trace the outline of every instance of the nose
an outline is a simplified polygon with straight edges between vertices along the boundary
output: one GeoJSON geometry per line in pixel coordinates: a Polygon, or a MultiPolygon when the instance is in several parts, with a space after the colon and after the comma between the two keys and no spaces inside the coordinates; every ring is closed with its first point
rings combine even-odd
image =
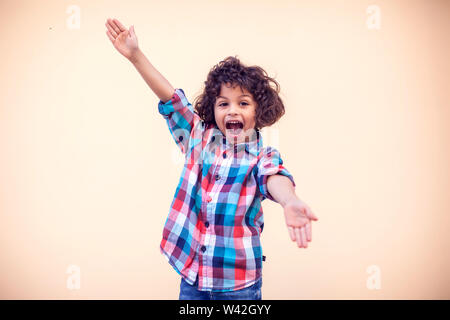
{"type": "Polygon", "coordinates": [[[230,115],[236,115],[238,112],[238,106],[234,103],[230,103],[230,108],[229,106],[227,114],[230,115]]]}

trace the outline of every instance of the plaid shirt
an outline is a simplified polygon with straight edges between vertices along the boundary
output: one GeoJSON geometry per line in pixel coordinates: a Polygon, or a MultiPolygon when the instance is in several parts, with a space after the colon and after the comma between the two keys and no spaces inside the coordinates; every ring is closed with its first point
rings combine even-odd
{"type": "Polygon", "coordinates": [[[271,147],[262,148],[262,138],[259,131],[255,131],[255,139],[234,145],[230,143],[215,124],[206,125],[188,101],[182,89],[176,89],[171,99],[165,103],[160,100],[158,106],[159,113],[164,117],[174,140],[185,157],[185,164],[165,223],[160,249],[171,265],[188,283],[193,284],[198,274],[198,289],[204,291],[224,292],[237,290],[250,286],[261,278],[263,258],[260,237],[264,225],[261,201],[267,198],[276,202],[269,193],[267,187],[267,179],[270,175],[279,174],[287,176],[295,184],[292,175],[282,166],[283,162],[278,151],[271,147]]]}

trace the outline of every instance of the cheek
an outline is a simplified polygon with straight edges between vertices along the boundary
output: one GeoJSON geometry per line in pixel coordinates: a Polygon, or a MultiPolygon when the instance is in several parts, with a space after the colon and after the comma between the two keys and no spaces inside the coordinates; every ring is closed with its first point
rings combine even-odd
{"type": "Polygon", "coordinates": [[[220,126],[222,125],[223,119],[223,115],[219,112],[221,111],[217,112],[215,109],[214,114],[214,119],[217,125],[220,126]]]}
{"type": "Polygon", "coordinates": [[[254,126],[256,119],[256,113],[254,112],[252,112],[248,114],[247,117],[248,122],[254,126]]]}

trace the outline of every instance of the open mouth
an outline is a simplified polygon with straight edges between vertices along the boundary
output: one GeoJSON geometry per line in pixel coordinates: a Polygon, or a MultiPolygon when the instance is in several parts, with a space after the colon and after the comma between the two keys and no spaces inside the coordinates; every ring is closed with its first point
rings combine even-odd
{"type": "Polygon", "coordinates": [[[243,129],[244,125],[241,121],[235,120],[230,120],[226,122],[226,126],[227,132],[228,132],[233,135],[239,135],[243,129]]]}

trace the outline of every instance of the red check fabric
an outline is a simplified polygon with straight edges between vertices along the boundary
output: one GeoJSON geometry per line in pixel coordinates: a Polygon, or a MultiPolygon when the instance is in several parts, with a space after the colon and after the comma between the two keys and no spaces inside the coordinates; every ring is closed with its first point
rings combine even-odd
{"type": "Polygon", "coordinates": [[[264,224],[261,202],[265,199],[275,201],[267,190],[267,179],[270,175],[279,174],[289,177],[295,187],[294,179],[285,167],[278,151],[271,147],[263,147],[261,133],[256,130],[252,138],[243,143],[233,144],[226,138],[215,124],[205,125],[186,97],[182,89],[176,89],[173,95],[168,102],[159,101],[158,108],[159,112],[164,118],[175,142],[185,157],[184,167],[164,226],[160,250],[174,269],[190,284],[193,285],[198,275],[198,290],[221,292],[238,290],[250,286],[262,277],[262,262],[263,258],[260,238],[264,224]]]}

